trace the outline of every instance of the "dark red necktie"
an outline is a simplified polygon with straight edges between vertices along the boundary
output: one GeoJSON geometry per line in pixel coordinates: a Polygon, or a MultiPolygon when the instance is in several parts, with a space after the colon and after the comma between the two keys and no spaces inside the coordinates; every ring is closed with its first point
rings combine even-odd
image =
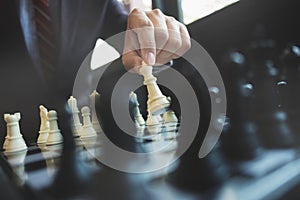
{"type": "Polygon", "coordinates": [[[46,79],[50,77],[51,77],[51,75],[55,70],[55,57],[56,59],[54,46],[55,42],[54,39],[54,35],[51,17],[49,7],[49,0],[33,0],[35,17],[36,27],[37,38],[39,51],[41,64],[43,68],[43,72],[46,79]]]}

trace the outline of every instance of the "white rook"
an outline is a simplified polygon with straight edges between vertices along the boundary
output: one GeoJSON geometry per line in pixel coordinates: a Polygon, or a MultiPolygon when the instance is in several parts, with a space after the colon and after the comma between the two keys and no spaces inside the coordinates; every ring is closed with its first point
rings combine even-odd
{"type": "Polygon", "coordinates": [[[6,114],[4,114],[4,120],[6,121],[7,125],[7,136],[6,136],[3,148],[4,148],[6,152],[14,152],[21,151],[27,149],[27,147],[22,135],[20,131],[19,122],[21,118],[21,117],[20,113],[15,113],[14,115],[6,114]]]}

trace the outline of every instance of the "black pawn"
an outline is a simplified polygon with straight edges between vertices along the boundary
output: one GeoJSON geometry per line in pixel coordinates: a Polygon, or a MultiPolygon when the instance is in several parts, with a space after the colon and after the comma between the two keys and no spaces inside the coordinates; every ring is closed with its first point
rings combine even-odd
{"type": "Polygon", "coordinates": [[[199,145],[197,151],[193,151],[189,150],[180,158],[178,166],[174,171],[168,175],[167,180],[176,187],[180,188],[184,190],[197,191],[202,191],[210,189],[216,187],[224,182],[229,176],[229,171],[226,163],[222,155],[218,146],[215,146],[213,150],[205,157],[200,159],[198,155],[200,147],[199,145]]]}
{"type": "Polygon", "coordinates": [[[258,129],[259,135],[263,144],[267,148],[284,148],[293,147],[295,144],[295,138],[294,129],[291,124],[289,118],[290,118],[286,108],[286,97],[288,89],[288,83],[282,75],[280,67],[280,63],[276,62],[272,60],[264,60],[266,61],[252,63],[252,68],[255,72],[252,79],[256,86],[255,89],[254,107],[253,109],[255,113],[255,119],[258,125],[258,129]],[[279,116],[286,116],[284,118],[279,116]]]}
{"type": "Polygon", "coordinates": [[[257,136],[257,126],[254,120],[253,106],[254,90],[254,85],[249,78],[251,76],[251,72],[249,68],[249,63],[245,55],[240,51],[230,51],[226,54],[224,65],[227,71],[224,75],[225,77],[225,82],[228,106],[227,107],[228,127],[223,130],[221,144],[225,154],[229,160],[248,160],[257,156],[261,149],[259,143],[257,136]]]}
{"type": "MultiPolygon", "coordinates": [[[[202,78],[198,76],[190,65],[183,60],[179,60],[174,67],[190,80],[192,86],[198,95],[198,100],[201,112],[200,113],[200,118],[199,127],[193,142],[173,166],[174,170],[167,176],[167,182],[180,189],[194,191],[202,191],[219,186],[228,178],[230,174],[227,163],[225,161],[218,145],[215,145],[212,151],[208,155],[203,158],[199,158],[199,152],[206,134],[211,116],[210,109],[211,108],[208,88],[204,87],[205,84],[202,78]]],[[[178,145],[177,153],[182,152],[185,145],[184,134],[187,133],[182,133],[177,137],[178,145]]],[[[175,103],[174,105],[174,110],[178,109],[175,103]]]]}

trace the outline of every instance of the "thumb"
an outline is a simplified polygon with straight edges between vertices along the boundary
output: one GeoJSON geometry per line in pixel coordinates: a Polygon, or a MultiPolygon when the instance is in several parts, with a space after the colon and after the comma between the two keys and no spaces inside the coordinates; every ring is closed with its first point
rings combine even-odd
{"type": "Polygon", "coordinates": [[[156,56],[153,50],[144,49],[145,52],[144,53],[142,48],[142,52],[143,60],[149,65],[154,65],[156,61],[156,56]]]}

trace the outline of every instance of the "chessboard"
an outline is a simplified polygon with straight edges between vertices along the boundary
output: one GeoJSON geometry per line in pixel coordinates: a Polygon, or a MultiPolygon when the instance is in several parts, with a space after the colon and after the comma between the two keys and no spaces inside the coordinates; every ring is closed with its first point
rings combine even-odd
{"type": "MultiPolygon", "coordinates": [[[[118,128],[109,107],[111,103],[111,91],[123,72],[116,73],[113,68],[108,68],[107,76],[101,79],[99,92],[102,98],[95,114],[94,105],[77,107],[76,94],[68,99],[60,99],[62,105],[69,104],[72,123],[68,121],[61,109],[53,105],[53,109],[45,105],[38,107],[40,115],[40,128],[32,131],[37,137],[29,142],[24,142],[19,134],[17,122],[25,118],[21,113],[6,110],[5,120],[11,127],[10,134],[19,136],[15,146],[8,143],[0,153],[0,199],[134,199],[205,199],[228,200],[241,199],[245,200],[270,199],[299,199],[300,159],[299,152],[300,140],[299,129],[300,110],[299,104],[300,62],[299,31],[296,24],[299,13],[296,1],[278,2],[265,0],[263,1],[242,1],[228,9],[189,25],[192,37],[204,46],[212,56],[219,69],[225,84],[228,108],[221,137],[210,153],[205,158],[199,158],[199,150],[202,144],[210,117],[210,94],[218,89],[206,87],[200,75],[183,59],[176,60],[172,67],[182,74],[191,84],[201,105],[199,128],[195,137],[189,148],[178,159],[174,159],[182,147],[182,137],[192,133],[182,131],[183,119],[178,107],[173,105],[168,115],[163,108],[159,115],[152,108],[150,112],[157,114],[148,116],[147,105],[139,91],[128,92],[123,97],[128,102],[124,107],[129,110],[134,131],[129,134],[118,128]],[[142,159],[129,159],[120,157],[109,144],[107,138],[121,149],[134,153],[144,153],[142,159]],[[154,168],[165,162],[165,167],[159,168],[153,171],[134,173],[128,170],[139,168],[154,168]],[[113,168],[103,161],[112,160],[127,168],[127,172],[113,168]],[[54,137],[47,143],[50,130],[54,137]],[[57,120],[61,120],[59,124],[55,124],[57,120]]],[[[176,102],[176,98],[162,91],[165,97],[159,98],[167,105],[176,102]]],[[[91,102],[98,98],[95,90],[91,95],[91,102]]],[[[23,135],[25,141],[29,137],[29,133],[23,135]]],[[[152,80],[151,74],[144,74],[152,80]]]]}
{"type": "MultiPolygon", "coordinates": [[[[101,133],[95,138],[83,139],[75,138],[76,147],[74,152],[69,152],[63,149],[63,144],[48,145],[42,144],[30,144],[27,150],[20,151],[15,153],[9,153],[1,152],[1,165],[3,166],[4,172],[9,178],[9,182],[17,192],[11,196],[16,198],[35,199],[80,198],[88,199],[107,198],[118,199],[122,198],[129,199],[139,199],[147,195],[147,199],[160,199],[164,198],[173,199],[205,199],[213,197],[217,199],[269,199],[290,189],[299,182],[300,172],[299,167],[300,159],[296,150],[273,150],[265,151],[261,156],[254,160],[236,163],[235,169],[235,174],[227,178],[215,187],[204,190],[187,190],[180,187],[176,184],[176,176],[172,176],[179,168],[180,163],[176,162],[165,168],[153,172],[135,173],[120,172],[105,165],[98,161],[100,157],[104,156],[107,152],[109,157],[111,153],[106,151],[106,146],[103,142],[103,133],[101,133]]],[[[141,151],[146,152],[150,152],[167,146],[161,154],[151,154],[142,163],[138,160],[130,160],[123,162],[123,164],[134,165],[152,165],[154,166],[162,162],[169,162],[176,153],[178,146],[177,139],[180,135],[177,128],[172,136],[162,130],[155,139],[147,137],[146,130],[144,136],[140,137],[138,132],[142,130],[137,130],[135,146],[141,151]]],[[[205,163],[196,170],[212,170],[201,172],[210,174],[215,170],[204,167],[205,163]]],[[[215,152],[207,157],[215,159],[215,152]]],[[[213,180],[219,177],[211,176],[213,180]]],[[[194,171],[195,176],[200,172],[194,171]]],[[[193,180],[190,184],[196,184],[193,180]]],[[[210,162],[207,158],[206,164],[210,162]]],[[[188,179],[194,179],[192,176],[188,179]]]]}
{"type": "MultiPolygon", "coordinates": [[[[182,116],[170,109],[159,108],[162,112],[149,111],[157,115],[143,116],[140,111],[138,96],[134,91],[127,94],[129,105],[124,105],[129,109],[135,130],[130,135],[119,129],[111,120],[111,115],[104,111],[99,119],[103,123],[99,123],[95,104],[99,95],[95,90],[90,96],[91,105],[77,109],[77,99],[72,96],[66,101],[70,110],[69,115],[71,122],[57,123],[58,118],[63,115],[62,109],[49,110],[43,105],[39,106],[40,114],[40,128],[36,142],[26,144],[21,133],[19,123],[21,119],[21,113],[5,114],[4,118],[7,124],[7,137],[3,147],[4,151],[0,153],[1,176],[0,181],[6,188],[2,193],[5,199],[140,199],[145,198],[152,199],[268,199],[291,198],[298,194],[297,190],[300,183],[300,161],[296,120],[290,120],[292,115],[297,120],[298,112],[295,106],[293,110],[286,101],[290,101],[294,104],[295,99],[285,98],[291,95],[284,86],[295,87],[297,73],[284,73],[284,77],[291,81],[289,86],[282,80],[276,82],[277,92],[269,91],[271,82],[275,81],[273,71],[278,72],[272,63],[257,59],[255,63],[245,63],[245,53],[237,50],[226,52],[224,66],[229,67],[235,76],[230,76],[232,82],[226,81],[229,86],[228,92],[230,105],[220,141],[206,157],[199,159],[198,154],[203,138],[203,128],[200,121],[199,129],[192,144],[183,155],[175,159],[182,144],[182,136],[190,133],[181,131],[182,116]],[[110,145],[110,141],[123,147],[129,147],[132,153],[144,153],[141,159],[120,157],[110,145]],[[112,167],[103,161],[114,160],[128,171],[123,171],[112,167]],[[257,101],[270,97],[269,104],[261,107],[257,101]],[[266,78],[255,77],[251,72],[262,70],[258,75],[266,78]],[[253,69],[258,63],[266,68],[253,69]],[[131,169],[146,169],[137,173],[131,169]],[[246,70],[238,71],[245,66],[249,66],[246,70]],[[268,87],[256,87],[254,83],[268,87]],[[60,128],[58,125],[70,128],[60,128]],[[147,169],[157,169],[152,171],[147,169]]],[[[298,45],[292,45],[285,48],[285,59],[292,60],[292,64],[298,61],[300,51],[298,45]]],[[[156,94],[169,106],[174,99],[165,96],[154,88],[156,94]]],[[[195,85],[199,85],[199,79],[191,79],[195,85]]],[[[106,105],[99,110],[110,110],[106,105]]],[[[229,75],[224,73],[225,80],[229,75]]],[[[186,72],[188,65],[184,64],[186,72]]]]}

